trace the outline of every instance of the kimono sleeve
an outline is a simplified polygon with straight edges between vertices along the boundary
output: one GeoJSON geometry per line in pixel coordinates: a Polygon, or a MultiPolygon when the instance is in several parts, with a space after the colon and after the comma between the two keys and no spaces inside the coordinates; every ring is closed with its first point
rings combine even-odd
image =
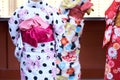
{"type": "Polygon", "coordinates": [[[22,52],[23,47],[21,34],[18,26],[19,24],[19,20],[18,15],[17,11],[18,13],[17,9],[12,16],[10,18],[8,22],[9,28],[10,38],[11,36],[12,41],[16,48],[15,49],[15,53],[14,54],[16,58],[20,61],[20,57],[22,52]]]}
{"type": "Polygon", "coordinates": [[[61,48],[62,50],[62,42],[61,41],[64,36],[63,36],[65,32],[65,28],[64,27],[65,24],[62,19],[62,15],[57,12],[54,12],[53,14],[54,18],[53,23],[54,30],[55,36],[54,34],[56,43],[56,49],[57,53],[61,53],[60,50],[61,48]]]}
{"type": "Polygon", "coordinates": [[[108,25],[112,23],[113,23],[114,20],[117,14],[118,9],[120,4],[119,5],[120,2],[117,2],[114,0],[109,7],[105,12],[105,16],[106,24],[108,25]]]}

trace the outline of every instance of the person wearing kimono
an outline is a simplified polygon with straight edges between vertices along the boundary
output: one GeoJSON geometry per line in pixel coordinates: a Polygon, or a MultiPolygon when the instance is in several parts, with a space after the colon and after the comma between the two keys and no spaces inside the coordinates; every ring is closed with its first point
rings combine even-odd
{"type": "Polygon", "coordinates": [[[113,1],[109,7],[105,12],[106,29],[105,31],[103,43],[103,47],[107,47],[106,54],[106,58],[105,71],[104,80],[120,80],[120,0],[113,0],[113,1]]]}
{"type": "Polygon", "coordinates": [[[45,0],[28,0],[25,5],[22,6],[15,10],[14,14],[10,17],[8,24],[9,24],[9,32],[13,42],[16,48],[15,49],[15,53],[14,53],[16,57],[20,63],[21,80],[56,80],[56,55],[60,45],[61,47],[61,43],[60,41],[62,38],[65,31],[64,28],[64,23],[62,19],[60,14],[58,13],[56,9],[52,8],[45,0]]]}
{"type": "Polygon", "coordinates": [[[61,49],[59,49],[56,62],[57,66],[57,80],[80,80],[81,78],[81,65],[79,61],[80,47],[80,37],[81,37],[84,25],[84,18],[83,18],[85,13],[91,14],[89,13],[94,9],[90,8],[94,5],[88,0],[63,0],[60,7],[59,11],[62,15],[62,17],[65,23],[65,33],[61,41],[62,44],[61,49]]]}

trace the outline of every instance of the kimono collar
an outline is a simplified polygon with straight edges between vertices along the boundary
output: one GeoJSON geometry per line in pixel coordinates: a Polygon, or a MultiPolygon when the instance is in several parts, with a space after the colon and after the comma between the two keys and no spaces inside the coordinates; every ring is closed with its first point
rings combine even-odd
{"type": "Polygon", "coordinates": [[[27,0],[29,1],[27,2],[28,6],[32,7],[33,8],[42,8],[49,5],[47,4],[49,3],[45,2],[45,0],[44,1],[42,0],[38,1],[40,2],[35,2],[31,0],[27,0]]]}

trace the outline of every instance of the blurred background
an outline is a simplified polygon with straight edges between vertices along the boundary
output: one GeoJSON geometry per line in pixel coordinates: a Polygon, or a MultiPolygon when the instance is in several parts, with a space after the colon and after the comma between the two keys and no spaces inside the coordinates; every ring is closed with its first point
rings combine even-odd
{"type": "MultiPolygon", "coordinates": [[[[8,17],[13,13],[15,9],[19,7],[19,6],[23,4],[28,0],[0,0],[0,17],[8,17]]],[[[90,1],[94,4],[93,9],[94,7],[94,12],[93,12],[88,16],[89,15],[85,15],[85,17],[104,17],[104,12],[111,3],[113,0],[92,0],[90,1]]],[[[47,0],[49,4],[56,8],[58,8],[60,4],[60,2],[63,0],[47,0]]]]}

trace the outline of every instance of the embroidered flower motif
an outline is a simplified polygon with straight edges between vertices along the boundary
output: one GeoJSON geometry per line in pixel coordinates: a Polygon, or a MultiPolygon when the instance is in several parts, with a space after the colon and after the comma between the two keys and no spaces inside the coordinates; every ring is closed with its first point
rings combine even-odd
{"type": "Polygon", "coordinates": [[[69,51],[71,50],[72,44],[67,44],[65,47],[66,50],[69,51]]]}
{"type": "Polygon", "coordinates": [[[114,31],[115,35],[120,37],[120,28],[115,28],[114,31]]]}
{"type": "Polygon", "coordinates": [[[70,75],[72,75],[74,72],[75,71],[74,68],[69,68],[66,73],[70,75]]]}
{"type": "Polygon", "coordinates": [[[62,57],[63,59],[69,62],[73,62],[77,59],[76,52],[77,51],[72,51],[67,53],[63,56],[62,57]]]}
{"type": "Polygon", "coordinates": [[[67,22],[65,26],[66,31],[66,35],[71,35],[74,30],[75,30],[75,26],[72,24],[68,22],[67,22]]]}
{"type": "Polygon", "coordinates": [[[69,42],[67,38],[65,37],[61,39],[61,42],[64,46],[69,42]]]}
{"type": "Polygon", "coordinates": [[[57,65],[61,68],[59,69],[64,69],[66,65],[66,63],[65,62],[61,62],[61,63],[57,65]]]}
{"type": "Polygon", "coordinates": [[[114,58],[115,57],[117,56],[117,52],[116,49],[115,49],[112,47],[111,46],[108,50],[108,54],[109,56],[114,58]]]}
{"type": "Polygon", "coordinates": [[[112,73],[108,73],[107,75],[107,79],[112,80],[113,76],[113,74],[112,73]]]}
{"type": "Polygon", "coordinates": [[[110,67],[114,67],[115,64],[112,60],[108,62],[108,64],[110,67]]]}
{"type": "Polygon", "coordinates": [[[56,80],[68,80],[68,78],[63,76],[57,76],[56,80]]]}
{"type": "Polygon", "coordinates": [[[105,35],[106,39],[110,39],[110,37],[112,33],[112,26],[109,26],[108,30],[106,30],[105,35]]]}
{"type": "Polygon", "coordinates": [[[69,80],[75,80],[75,76],[71,76],[70,75],[69,80]]]}
{"type": "Polygon", "coordinates": [[[113,69],[113,73],[117,74],[118,72],[118,70],[117,69],[113,69]]]}
{"type": "Polygon", "coordinates": [[[70,41],[75,42],[77,40],[78,40],[79,37],[77,36],[73,36],[72,40],[70,41]]]}
{"type": "Polygon", "coordinates": [[[114,43],[113,46],[114,49],[118,50],[120,48],[120,44],[118,43],[114,43]]]}
{"type": "Polygon", "coordinates": [[[112,26],[110,26],[106,29],[103,42],[103,46],[105,46],[110,40],[112,32],[112,26]]]}

